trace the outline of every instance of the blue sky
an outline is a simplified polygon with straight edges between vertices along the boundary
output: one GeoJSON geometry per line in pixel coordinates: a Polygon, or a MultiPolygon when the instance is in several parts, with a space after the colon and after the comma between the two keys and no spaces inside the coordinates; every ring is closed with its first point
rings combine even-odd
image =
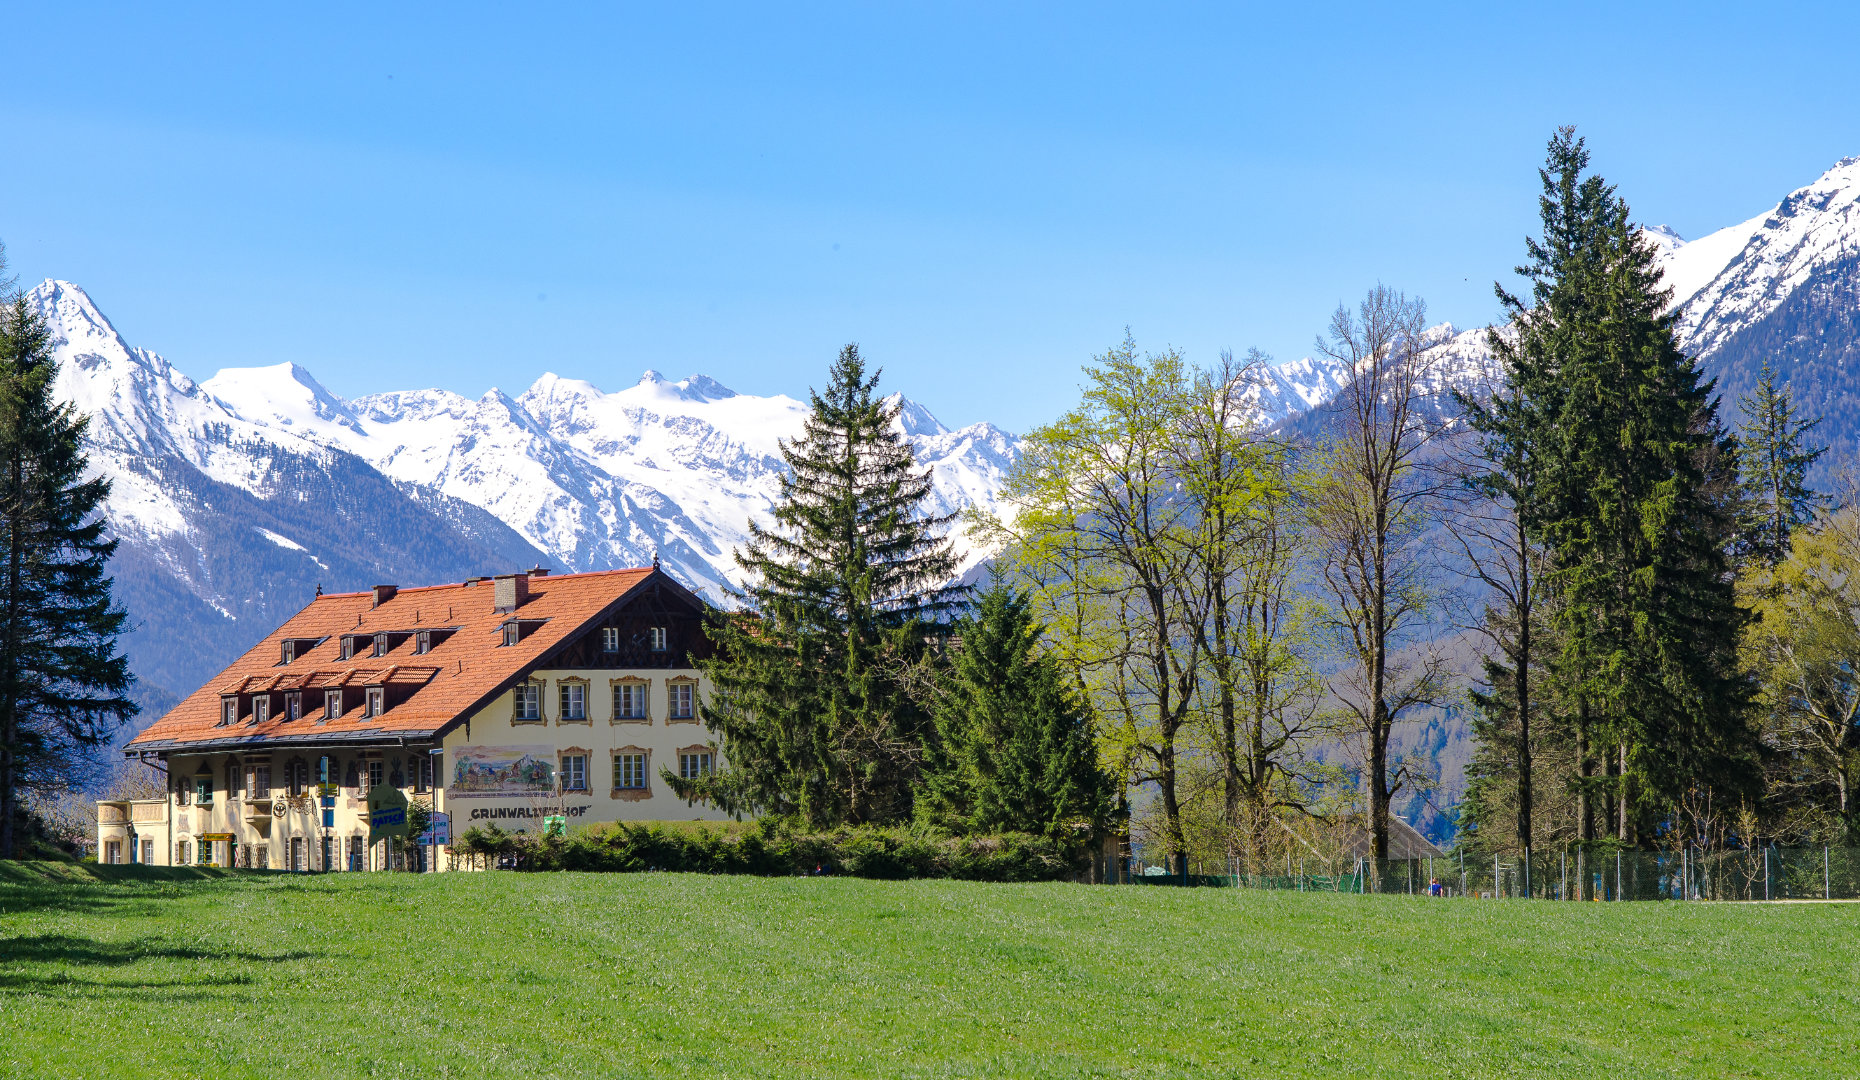
{"type": "Polygon", "coordinates": [[[701,371],[745,392],[804,394],[844,341],[857,340],[899,388],[954,425],[985,419],[1024,431],[1075,401],[1079,365],[1132,329],[1142,345],[1172,344],[1205,361],[1223,347],[1302,356],[1333,307],[1380,280],[1425,297],[1435,318],[1473,326],[1492,317],[1491,283],[1517,262],[1535,214],[1536,166],[1554,125],[1575,122],[1639,216],[1693,237],[1754,215],[1860,147],[1853,83],[1860,18],[1853,5],[848,5],[432,6],[417,12],[318,4],[314,18],[273,6],[29,5],[11,10],[0,90],[0,234],[23,281],[60,276],[83,285],[126,335],[202,379],[221,367],[298,361],[340,395],[438,385],[475,396],[494,384],[515,393],[547,369],[618,389],[651,366],[673,377],[701,371]]]}

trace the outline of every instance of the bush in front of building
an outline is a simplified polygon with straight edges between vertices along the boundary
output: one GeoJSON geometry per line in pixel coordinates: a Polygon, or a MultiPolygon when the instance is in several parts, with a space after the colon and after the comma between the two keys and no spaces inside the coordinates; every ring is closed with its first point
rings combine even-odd
{"type": "Polygon", "coordinates": [[[703,827],[673,830],[654,823],[599,824],[561,838],[508,833],[494,827],[468,829],[452,852],[477,866],[601,872],[661,871],[772,876],[839,875],[878,879],[942,878],[998,882],[1070,880],[1084,871],[1086,852],[1049,839],[1022,833],[963,836],[897,828],[853,827],[824,832],[798,832],[764,822],[741,833],[703,827]]]}

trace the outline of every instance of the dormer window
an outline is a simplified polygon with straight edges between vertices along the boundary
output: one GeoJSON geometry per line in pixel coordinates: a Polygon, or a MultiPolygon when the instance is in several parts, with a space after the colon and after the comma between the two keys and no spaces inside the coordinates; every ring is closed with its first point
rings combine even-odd
{"type": "Polygon", "coordinates": [[[340,659],[345,660],[353,659],[355,652],[355,639],[352,637],[343,637],[341,641],[340,652],[340,659]]]}
{"type": "Polygon", "coordinates": [[[373,656],[378,657],[382,657],[387,655],[389,650],[389,636],[385,633],[377,633],[373,638],[373,656]]]}
{"type": "Polygon", "coordinates": [[[270,716],[270,695],[255,695],[253,701],[252,715],[254,724],[262,724],[268,721],[270,716]]]}
{"type": "Polygon", "coordinates": [[[618,627],[603,627],[602,632],[602,653],[618,653],[620,644],[620,632],[618,627]]]}
{"type": "Polygon", "coordinates": [[[324,713],[325,719],[332,719],[340,717],[342,713],[342,693],[340,689],[331,689],[326,691],[325,698],[325,708],[324,713]]]}
{"type": "Polygon", "coordinates": [[[651,627],[650,632],[650,651],[655,652],[667,652],[667,629],[663,627],[651,627]]]}
{"type": "Polygon", "coordinates": [[[220,726],[229,726],[235,723],[238,717],[238,700],[236,696],[227,696],[222,698],[222,714],[220,726]]]}
{"type": "Polygon", "coordinates": [[[520,629],[518,623],[513,620],[502,624],[502,646],[514,646],[520,641],[520,629]]]}
{"type": "Polygon", "coordinates": [[[380,716],[385,710],[385,687],[367,687],[366,696],[366,715],[370,717],[380,716]]]}
{"type": "Polygon", "coordinates": [[[421,630],[416,634],[415,653],[422,655],[428,653],[432,646],[432,638],[431,631],[421,630]]]}
{"type": "Polygon", "coordinates": [[[298,690],[285,693],[285,721],[294,721],[302,717],[302,694],[298,690]]]}
{"type": "Polygon", "coordinates": [[[284,640],[281,645],[281,663],[285,665],[291,664],[296,659],[296,642],[292,640],[284,640]]]}

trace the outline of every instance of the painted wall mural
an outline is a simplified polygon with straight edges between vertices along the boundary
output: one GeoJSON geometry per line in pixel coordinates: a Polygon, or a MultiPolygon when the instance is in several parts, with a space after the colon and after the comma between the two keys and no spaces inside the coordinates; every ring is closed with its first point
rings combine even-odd
{"type": "Polygon", "coordinates": [[[452,752],[454,762],[447,797],[546,796],[553,794],[555,783],[554,749],[546,745],[513,746],[463,746],[452,752]]]}

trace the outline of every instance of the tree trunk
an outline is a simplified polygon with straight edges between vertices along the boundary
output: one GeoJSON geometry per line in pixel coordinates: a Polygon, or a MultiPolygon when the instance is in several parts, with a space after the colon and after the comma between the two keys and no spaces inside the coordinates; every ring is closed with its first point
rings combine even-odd
{"type": "Polygon", "coordinates": [[[1372,836],[1372,854],[1376,860],[1389,859],[1389,810],[1391,795],[1387,783],[1387,721],[1386,704],[1378,697],[1374,704],[1374,732],[1371,737],[1369,770],[1371,775],[1370,791],[1371,801],[1370,812],[1372,836]]]}
{"type": "Polygon", "coordinates": [[[1521,524],[1518,531],[1519,552],[1518,633],[1514,661],[1514,691],[1519,721],[1517,760],[1518,774],[1518,838],[1521,850],[1528,854],[1533,842],[1533,802],[1530,701],[1531,625],[1531,605],[1528,541],[1521,524]]]}
{"type": "Polygon", "coordinates": [[[1619,746],[1618,783],[1618,840],[1630,845],[1635,841],[1628,764],[1628,746],[1624,743],[1619,746]]]}
{"type": "Polygon", "coordinates": [[[1586,844],[1595,839],[1595,822],[1591,783],[1593,764],[1590,756],[1589,739],[1590,716],[1587,698],[1579,698],[1576,732],[1576,751],[1578,762],[1577,810],[1579,840],[1586,844]]]}

